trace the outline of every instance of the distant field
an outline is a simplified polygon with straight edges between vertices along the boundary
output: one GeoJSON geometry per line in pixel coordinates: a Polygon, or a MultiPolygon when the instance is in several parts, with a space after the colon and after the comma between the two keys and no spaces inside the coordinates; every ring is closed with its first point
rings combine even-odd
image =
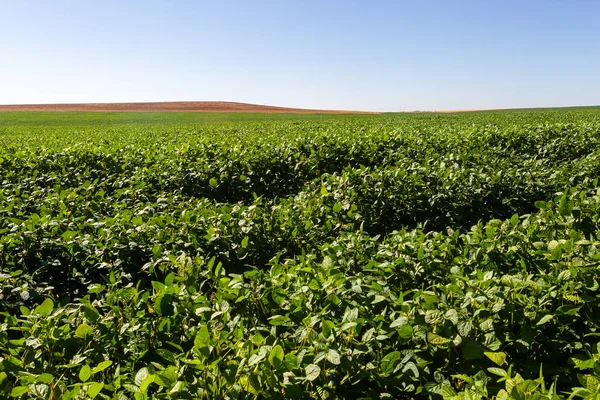
{"type": "Polygon", "coordinates": [[[37,111],[9,111],[0,113],[0,127],[13,130],[26,126],[32,127],[38,126],[42,129],[62,126],[67,129],[75,127],[103,127],[148,126],[152,125],[161,126],[171,126],[176,125],[187,126],[213,124],[249,123],[285,121],[299,121],[366,118],[368,119],[377,118],[387,114],[323,114],[319,113],[309,114],[269,113],[217,112],[59,112],[37,111]]]}
{"type": "Polygon", "coordinates": [[[485,399],[561,398],[600,386],[600,108],[575,108],[449,113],[409,113],[372,115],[163,112],[8,112],[0,114],[0,397],[58,399],[338,398],[485,399]]]}
{"type": "Polygon", "coordinates": [[[0,112],[20,111],[81,112],[222,112],[261,113],[277,113],[308,114],[319,113],[323,114],[366,113],[370,112],[335,110],[322,110],[280,107],[232,102],[157,102],[135,103],[99,103],[77,104],[42,104],[20,105],[0,105],[0,112]]]}

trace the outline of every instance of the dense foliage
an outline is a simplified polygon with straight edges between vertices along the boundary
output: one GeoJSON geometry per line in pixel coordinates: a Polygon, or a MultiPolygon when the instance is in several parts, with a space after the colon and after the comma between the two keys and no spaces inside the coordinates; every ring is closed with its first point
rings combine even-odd
{"type": "Polygon", "coordinates": [[[599,398],[600,387],[600,109],[576,109],[447,114],[259,118],[245,115],[228,122],[195,115],[114,115],[105,119],[89,114],[0,114],[0,396],[42,399],[251,398],[375,398],[522,399],[599,398]]]}

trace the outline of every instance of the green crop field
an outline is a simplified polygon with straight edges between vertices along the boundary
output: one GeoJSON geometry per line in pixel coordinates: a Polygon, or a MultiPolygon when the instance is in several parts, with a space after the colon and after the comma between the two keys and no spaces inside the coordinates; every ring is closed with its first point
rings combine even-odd
{"type": "Polygon", "coordinates": [[[0,113],[0,398],[61,399],[337,398],[454,399],[519,399],[600,398],[600,107],[440,114],[321,115],[174,113],[0,113]]]}

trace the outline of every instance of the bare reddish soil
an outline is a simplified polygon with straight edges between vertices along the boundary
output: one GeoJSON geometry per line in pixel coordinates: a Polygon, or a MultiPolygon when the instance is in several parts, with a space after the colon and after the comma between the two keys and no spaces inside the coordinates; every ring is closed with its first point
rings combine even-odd
{"type": "Polygon", "coordinates": [[[18,105],[0,105],[0,112],[13,111],[44,111],[75,112],[235,112],[258,113],[286,113],[309,114],[315,113],[336,114],[377,114],[372,112],[336,110],[321,110],[292,108],[269,106],[232,102],[211,102],[204,101],[200,102],[155,102],[133,103],[98,103],[76,104],[40,104],[18,105]]]}

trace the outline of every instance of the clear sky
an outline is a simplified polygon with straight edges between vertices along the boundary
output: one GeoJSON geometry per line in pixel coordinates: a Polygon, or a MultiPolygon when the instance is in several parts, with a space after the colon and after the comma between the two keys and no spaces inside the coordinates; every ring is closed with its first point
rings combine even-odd
{"type": "Polygon", "coordinates": [[[600,104],[600,0],[464,0],[460,1],[346,0],[219,1],[90,0],[0,0],[0,104],[204,100],[234,101],[293,107],[390,111],[559,106],[600,104]]]}

